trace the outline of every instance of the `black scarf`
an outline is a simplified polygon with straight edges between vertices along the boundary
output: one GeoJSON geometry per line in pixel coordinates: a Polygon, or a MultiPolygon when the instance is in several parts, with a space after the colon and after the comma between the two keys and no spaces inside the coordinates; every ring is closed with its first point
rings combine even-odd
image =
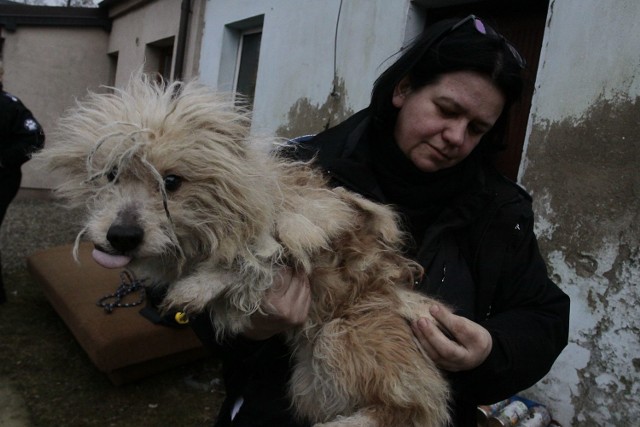
{"type": "Polygon", "coordinates": [[[483,186],[482,161],[480,150],[475,150],[464,161],[450,168],[432,173],[426,173],[418,169],[413,163],[400,149],[391,135],[387,134],[378,137],[370,136],[372,168],[380,187],[388,202],[396,206],[403,219],[405,228],[413,238],[415,247],[407,249],[411,251],[421,246],[425,231],[448,207],[455,205],[456,201],[467,195],[481,192],[483,186]]]}

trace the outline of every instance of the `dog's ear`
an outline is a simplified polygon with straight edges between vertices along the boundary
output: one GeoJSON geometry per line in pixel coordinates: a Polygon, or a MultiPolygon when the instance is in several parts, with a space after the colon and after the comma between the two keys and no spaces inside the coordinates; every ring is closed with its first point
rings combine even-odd
{"type": "Polygon", "coordinates": [[[253,246],[253,250],[255,254],[258,258],[265,259],[275,259],[280,257],[282,253],[282,245],[278,243],[274,237],[270,234],[266,232],[259,236],[256,240],[253,246]]]}
{"type": "Polygon", "coordinates": [[[300,213],[292,212],[287,212],[279,218],[277,225],[277,236],[287,251],[287,256],[291,258],[291,262],[300,265],[307,272],[311,272],[311,258],[320,248],[329,249],[329,237],[325,231],[319,226],[315,224],[308,218],[300,213]]]}
{"type": "Polygon", "coordinates": [[[50,180],[55,183],[55,192],[57,198],[65,200],[66,204],[69,208],[84,206],[93,193],[93,188],[87,184],[87,177],[86,160],[87,152],[82,146],[60,143],[58,145],[50,146],[39,152],[33,158],[33,162],[34,166],[40,169],[45,170],[50,174],[50,180]]]}
{"type": "Polygon", "coordinates": [[[343,188],[339,187],[334,190],[345,200],[355,208],[364,217],[361,222],[361,226],[367,229],[368,232],[386,245],[397,247],[403,241],[404,236],[398,225],[398,219],[397,215],[390,207],[377,203],[371,201],[358,194],[349,191],[343,188]]]}
{"type": "Polygon", "coordinates": [[[65,177],[76,176],[80,176],[82,180],[87,178],[86,163],[86,158],[89,151],[87,147],[74,144],[67,144],[63,141],[60,141],[55,145],[50,146],[35,154],[33,158],[34,164],[47,170],[54,173],[59,173],[65,177]]]}

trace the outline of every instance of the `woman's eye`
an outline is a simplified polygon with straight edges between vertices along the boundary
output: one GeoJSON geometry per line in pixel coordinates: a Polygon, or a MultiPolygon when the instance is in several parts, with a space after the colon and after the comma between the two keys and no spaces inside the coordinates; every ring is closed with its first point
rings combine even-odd
{"type": "Polygon", "coordinates": [[[180,176],[174,175],[168,175],[164,177],[164,184],[166,191],[171,192],[178,190],[182,183],[182,179],[180,176]]]}
{"type": "Polygon", "coordinates": [[[457,113],[457,112],[450,108],[443,106],[439,105],[438,108],[440,112],[441,115],[445,117],[454,117],[457,113]]]}
{"type": "Polygon", "coordinates": [[[491,128],[487,128],[486,126],[476,125],[473,124],[469,126],[469,130],[471,134],[478,135],[483,135],[488,132],[488,131],[491,128]]]}

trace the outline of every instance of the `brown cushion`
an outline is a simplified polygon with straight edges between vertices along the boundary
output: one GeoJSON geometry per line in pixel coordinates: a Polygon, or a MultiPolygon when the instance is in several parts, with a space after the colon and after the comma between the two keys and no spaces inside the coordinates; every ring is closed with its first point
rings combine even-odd
{"type": "Polygon", "coordinates": [[[110,314],[96,304],[99,299],[116,291],[121,282],[120,275],[121,271],[102,268],[91,259],[91,244],[81,243],[79,253],[79,264],[72,257],[72,245],[60,246],[37,252],[27,258],[27,265],[30,273],[41,285],[47,298],[98,369],[107,374],[114,384],[122,384],[205,356],[206,352],[201,343],[190,328],[179,329],[154,324],[139,313],[143,305],[127,308],[116,308],[110,314]]]}

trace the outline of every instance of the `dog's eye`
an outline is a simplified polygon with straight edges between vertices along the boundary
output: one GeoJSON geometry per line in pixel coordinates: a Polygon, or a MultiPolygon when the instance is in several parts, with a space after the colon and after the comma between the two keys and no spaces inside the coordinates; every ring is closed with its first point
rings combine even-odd
{"type": "Polygon", "coordinates": [[[176,175],[168,175],[164,177],[164,185],[166,190],[170,192],[172,192],[178,190],[182,183],[182,178],[176,175]]]}
{"type": "Polygon", "coordinates": [[[113,182],[116,179],[118,170],[117,171],[117,167],[113,167],[106,176],[109,182],[113,182]]]}

